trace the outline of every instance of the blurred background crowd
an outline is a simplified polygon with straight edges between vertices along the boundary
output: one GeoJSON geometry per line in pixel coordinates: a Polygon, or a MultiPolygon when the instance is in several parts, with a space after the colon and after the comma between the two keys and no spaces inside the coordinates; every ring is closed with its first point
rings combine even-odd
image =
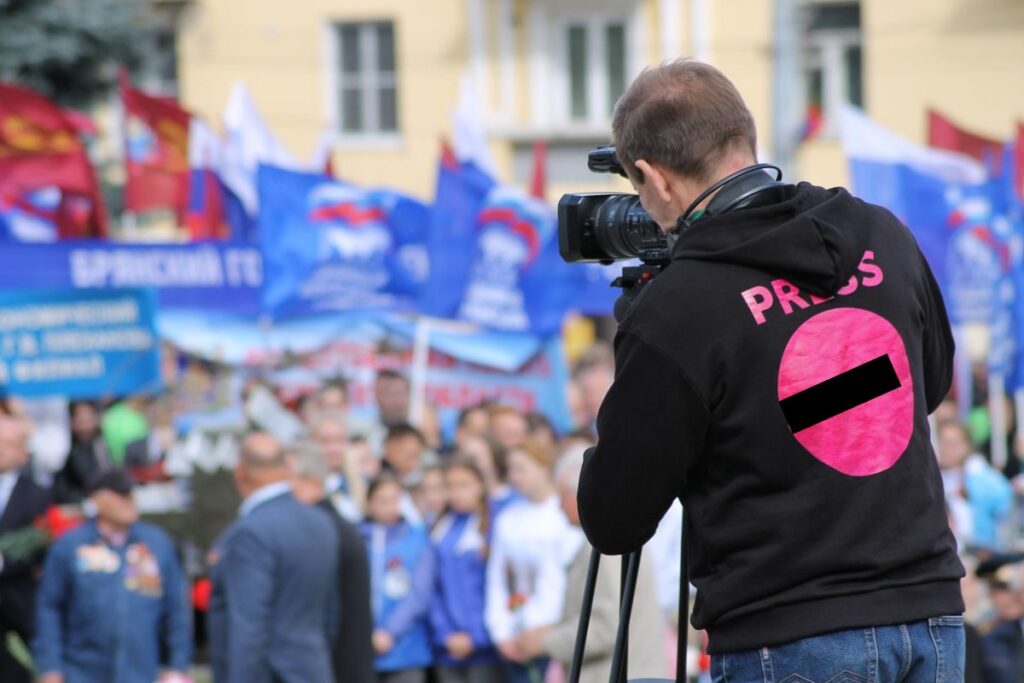
{"type": "MultiPolygon", "coordinates": [[[[573,366],[574,429],[560,434],[545,415],[486,400],[460,411],[453,432],[446,437],[428,408],[419,427],[409,424],[410,382],[402,373],[385,369],[375,375],[373,418],[351,418],[348,385],[339,375],[288,402],[266,381],[252,380],[243,387],[246,411],[233,431],[220,433],[231,464],[175,477],[185,443],[162,419],[161,396],[135,396],[105,404],[80,400],[68,404],[64,436],[36,426],[23,401],[6,400],[0,424],[0,538],[2,615],[7,648],[0,656],[6,680],[30,680],[23,668],[33,664],[44,680],[149,680],[193,674],[224,680],[256,680],[272,666],[295,670],[305,680],[388,680],[493,681],[560,680],[571,658],[590,550],[578,527],[575,496],[585,448],[593,444],[596,410],[614,378],[611,347],[595,342],[573,366]],[[282,631],[309,637],[311,628],[322,637],[327,649],[286,648],[282,631]],[[31,452],[70,444],[59,468],[49,469],[31,452]],[[260,537],[256,548],[241,541],[251,525],[260,537]],[[294,508],[324,508],[305,518],[294,508]],[[316,669],[317,655],[333,669],[316,669]]],[[[681,509],[668,514],[645,557],[633,620],[633,671],[661,676],[674,669],[679,585],[681,509]]],[[[607,678],[618,613],[618,558],[606,558],[598,587],[584,672],[587,681],[607,678]]]]}
{"type": "MultiPolygon", "coordinates": [[[[758,122],[760,158],[781,165],[788,180],[843,186],[892,210],[915,234],[943,292],[958,345],[955,392],[931,420],[950,518],[968,573],[969,681],[1024,681],[1024,435],[1024,193],[1024,5],[1014,0],[326,0],[0,0],[0,681],[167,683],[186,677],[227,681],[558,681],[570,655],[588,558],[572,496],[601,401],[612,380],[616,265],[564,264],[558,256],[555,199],[564,192],[629,190],[621,179],[588,171],[586,152],[609,141],[610,112],[628,83],[644,66],[687,55],[713,64],[733,79],[758,122]]],[[[670,510],[644,556],[630,648],[634,676],[674,671],[682,510],[670,510]]],[[[617,616],[617,561],[605,560],[595,601],[584,680],[605,680],[617,616]]],[[[708,676],[701,634],[692,634],[686,657],[691,677],[708,676]]]]}

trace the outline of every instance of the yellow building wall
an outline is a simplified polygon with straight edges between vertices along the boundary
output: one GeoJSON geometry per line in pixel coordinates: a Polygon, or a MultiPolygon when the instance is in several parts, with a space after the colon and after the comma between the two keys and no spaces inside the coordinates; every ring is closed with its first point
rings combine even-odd
{"type": "Polygon", "coordinates": [[[772,142],[771,136],[772,114],[771,98],[772,92],[772,0],[731,0],[723,1],[707,0],[709,36],[709,62],[721,70],[736,86],[754,117],[758,132],[759,149],[770,153],[772,142]]]}
{"type": "Polygon", "coordinates": [[[879,122],[921,143],[926,139],[926,108],[935,107],[961,124],[979,133],[1002,139],[1009,137],[1015,119],[1024,118],[1024,4],[1018,0],[917,0],[913,2],[894,2],[883,0],[865,0],[862,18],[866,31],[866,94],[868,111],[879,122]]]}
{"type": "MultiPolygon", "coordinates": [[[[329,59],[327,33],[329,22],[386,19],[395,21],[400,135],[396,145],[358,148],[339,143],[334,160],[338,173],[365,185],[388,184],[427,199],[433,195],[439,136],[451,133],[451,113],[457,103],[460,78],[470,70],[467,0],[291,0],[198,0],[191,6],[181,31],[179,54],[182,99],[189,107],[218,123],[233,82],[242,78],[274,132],[300,158],[307,158],[329,119],[327,72],[329,59]]],[[[1019,0],[861,0],[866,112],[885,126],[917,142],[925,142],[925,110],[934,106],[971,130],[1002,139],[1010,135],[1013,121],[1024,117],[1024,3],[1019,0]]],[[[706,0],[708,59],[736,83],[758,124],[760,148],[771,155],[773,0],[706,0]]],[[[485,102],[492,115],[523,132],[530,129],[529,11],[535,0],[508,0],[512,27],[514,108],[500,112],[503,71],[500,62],[499,0],[483,0],[485,59],[485,102]]],[[[799,146],[787,178],[806,179],[826,186],[846,184],[848,177],[838,139],[819,139],[799,146]]],[[[661,61],[660,0],[641,0],[645,64],[661,61]]],[[[694,53],[692,0],[676,0],[679,55],[694,53]]],[[[501,173],[510,179],[514,144],[497,132],[491,146],[501,173]]],[[[550,187],[551,197],[570,190],[626,189],[621,182],[595,176],[592,184],[550,187]]]]}
{"type": "MultiPolygon", "coordinates": [[[[1016,0],[862,0],[865,111],[882,125],[919,144],[927,143],[927,109],[935,108],[969,130],[998,139],[1009,139],[1014,121],[1024,119],[1024,3],[1016,0]]],[[[796,156],[801,176],[826,185],[847,184],[848,171],[838,141],[823,140],[804,145],[796,156]]]]}
{"type": "Polygon", "coordinates": [[[465,3],[461,0],[433,0],[424,3],[405,0],[291,0],[199,0],[190,10],[182,30],[179,50],[181,95],[185,104],[218,125],[232,84],[240,78],[248,86],[259,109],[278,138],[301,159],[309,157],[329,118],[327,79],[329,60],[327,34],[330,21],[395,20],[396,60],[399,88],[399,141],[395,145],[358,148],[338,144],[333,160],[338,174],[368,185],[392,185],[426,199],[433,195],[440,135],[450,131],[450,114],[457,101],[459,83],[467,61],[465,3]]]}

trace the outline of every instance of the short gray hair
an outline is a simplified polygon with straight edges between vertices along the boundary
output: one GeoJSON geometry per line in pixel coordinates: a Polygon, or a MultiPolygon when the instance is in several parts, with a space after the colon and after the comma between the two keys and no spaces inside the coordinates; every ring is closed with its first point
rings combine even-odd
{"type": "Polygon", "coordinates": [[[315,435],[320,428],[326,425],[331,424],[339,426],[348,434],[348,424],[345,414],[339,411],[332,410],[330,411],[317,411],[310,422],[309,433],[315,435]]]}
{"type": "Polygon", "coordinates": [[[319,448],[314,444],[308,441],[301,441],[289,448],[288,452],[290,467],[294,476],[306,479],[314,479],[322,483],[326,480],[329,472],[326,462],[319,448]]]}

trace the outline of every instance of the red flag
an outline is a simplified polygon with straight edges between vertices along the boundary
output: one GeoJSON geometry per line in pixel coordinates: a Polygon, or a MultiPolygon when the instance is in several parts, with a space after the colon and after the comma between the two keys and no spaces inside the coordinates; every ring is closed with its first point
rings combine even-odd
{"type": "Polygon", "coordinates": [[[1000,141],[982,136],[959,127],[949,119],[931,108],[928,112],[928,144],[933,147],[966,154],[980,161],[992,170],[993,174],[998,174],[1002,163],[1003,146],[1000,141]]]}
{"type": "Polygon", "coordinates": [[[179,222],[183,222],[188,198],[189,173],[188,158],[188,133],[191,114],[169,98],[150,96],[132,86],[123,71],[118,81],[125,112],[126,132],[126,163],[125,210],[136,212],[158,209],[172,209],[177,213],[179,222]]]}
{"type": "Polygon", "coordinates": [[[98,135],[98,129],[95,123],[89,115],[72,109],[63,109],[63,114],[65,118],[75,129],[80,136],[94,136],[98,135]]]}
{"type": "Polygon", "coordinates": [[[441,158],[442,164],[449,168],[455,168],[458,166],[458,162],[455,156],[454,151],[449,142],[446,138],[442,137],[441,140],[441,158]]]}
{"type": "Polygon", "coordinates": [[[0,185],[10,194],[27,193],[43,187],[57,186],[64,195],[81,197],[90,203],[87,221],[73,230],[69,226],[60,230],[61,236],[73,237],[106,236],[107,230],[105,211],[94,170],[74,125],[61,109],[44,97],[30,90],[16,86],[0,83],[0,185]]]}
{"type": "Polygon", "coordinates": [[[543,200],[545,199],[546,189],[546,164],[547,148],[546,141],[542,140],[537,140],[534,144],[533,152],[534,156],[534,163],[530,189],[531,196],[543,200]]]}

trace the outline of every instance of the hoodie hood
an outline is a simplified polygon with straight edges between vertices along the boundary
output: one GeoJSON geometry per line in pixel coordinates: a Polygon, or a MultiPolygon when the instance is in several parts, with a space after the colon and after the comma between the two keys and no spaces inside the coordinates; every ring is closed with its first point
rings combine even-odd
{"type": "Polygon", "coordinates": [[[825,297],[835,295],[856,271],[867,244],[867,232],[840,226],[863,225],[869,220],[866,206],[841,188],[828,190],[805,183],[787,187],[784,201],[761,207],[733,211],[701,220],[680,235],[672,251],[673,260],[689,259],[734,264],[767,272],[787,280],[803,290],[825,297]]]}

